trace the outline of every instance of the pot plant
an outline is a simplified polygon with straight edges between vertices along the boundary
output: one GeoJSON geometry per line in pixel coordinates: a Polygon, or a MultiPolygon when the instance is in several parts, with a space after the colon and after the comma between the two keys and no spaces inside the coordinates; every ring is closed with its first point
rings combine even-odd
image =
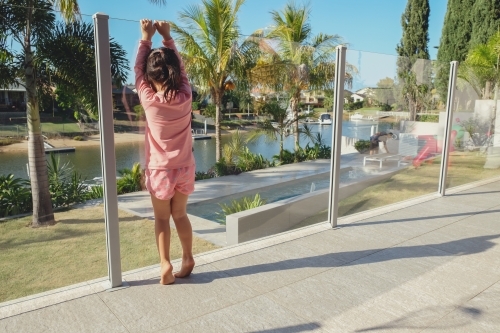
{"type": "Polygon", "coordinates": [[[369,140],[358,140],[354,145],[354,147],[358,152],[362,154],[366,153],[370,150],[370,146],[371,144],[369,140]]]}

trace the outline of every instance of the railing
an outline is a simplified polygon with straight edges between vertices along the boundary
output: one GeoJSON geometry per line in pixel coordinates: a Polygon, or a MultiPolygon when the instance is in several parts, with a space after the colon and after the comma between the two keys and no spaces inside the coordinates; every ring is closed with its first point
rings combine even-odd
{"type": "MultiPolygon", "coordinates": [[[[187,212],[193,227],[195,248],[201,252],[327,221],[334,227],[342,217],[431,193],[444,193],[448,188],[483,179],[498,177],[498,144],[499,117],[492,117],[493,100],[482,101],[470,84],[464,81],[450,84],[448,92],[441,92],[440,103],[432,104],[435,96],[423,96],[407,105],[399,84],[433,86],[436,75],[449,75],[450,64],[440,64],[427,60],[419,60],[419,66],[408,66],[407,74],[416,80],[394,82],[390,88],[376,90],[370,98],[374,102],[365,112],[380,117],[394,117],[391,122],[376,118],[372,123],[343,120],[343,87],[347,89],[341,79],[352,73],[354,87],[362,87],[363,82],[375,82],[398,75],[398,67],[414,60],[338,47],[337,53],[324,58],[331,65],[326,84],[337,87],[333,109],[314,109],[307,122],[300,114],[298,129],[293,121],[297,116],[290,101],[291,96],[285,89],[301,69],[301,64],[286,62],[287,66],[254,68],[253,79],[261,80],[259,96],[252,90],[247,93],[254,99],[240,103],[241,113],[258,115],[251,119],[240,119],[237,132],[233,123],[221,118],[221,150],[223,159],[216,161],[216,139],[214,127],[190,130],[193,137],[208,136],[207,140],[193,140],[197,177],[194,191],[188,198],[187,212]],[[379,111],[377,101],[394,101],[402,111],[379,111]],[[424,108],[438,115],[439,122],[421,122],[418,117],[424,108]],[[321,113],[330,113],[331,123],[319,123],[321,113]],[[370,138],[382,132],[388,133],[370,143],[370,138]],[[456,92],[445,108],[449,90],[456,92]],[[295,155],[295,136],[299,136],[299,148],[295,155]],[[483,142],[479,153],[472,148],[483,142]],[[263,98],[278,95],[284,98],[263,98]],[[414,114],[417,121],[408,121],[414,114]]],[[[109,19],[104,15],[97,15],[98,25],[85,14],[82,21],[95,27],[98,82],[92,99],[99,100],[99,135],[92,135],[75,145],[76,152],[61,156],[60,167],[68,161],[87,179],[103,177],[104,190],[98,186],[88,186],[84,196],[73,201],[84,201],[83,209],[75,210],[72,202],[62,202],[73,192],[64,190],[80,184],[78,180],[51,184],[54,205],[73,210],[56,212],[56,225],[45,230],[50,237],[32,229],[28,242],[24,226],[30,223],[31,217],[6,221],[23,227],[2,235],[2,244],[15,244],[5,249],[9,272],[19,271],[27,265],[23,258],[36,264],[35,271],[40,272],[44,286],[31,286],[32,276],[17,277],[7,272],[0,294],[6,300],[103,276],[108,272],[111,287],[122,285],[121,272],[159,263],[154,240],[154,216],[150,194],[144,183],[147,154],[145,142],[145,116],[132,85],[111,91],[110,66],[102,58],[109,54],[109,35],[126,52],[125,65],[133,69],[139,38],[139,22],[109,19]],[[22,284],[31,285],[21,292],[8,294],[5,290],[18,290],[22,284]],[[48,251],[57,255],[34,256],[48,251]],[[66,246],[70,238],[76,249],[66,246]],[[60,276],[60,280],[51,279],[50,275],[60,276]],[[104,200],[104,207],[97,206],[104,200]]],[[[11,173],[25,179],[28,152],[5,152],[1,146],[0,174],[11,173]]],[[[243,37],[230,44],[259,47],[259,51],[279,54],[279,40],[243,37]]],[[[25,125],[0,126],[0,136],[25,136],[25,125]]],[[[171,259],[179,258],[182,253],[173,228],[171,259]]],[[[134,81],[133,71],[123,68],[124,83],[134,81]]],[[[29,205],[12,197],[9,207],[29,205]]],[[[57,179],[57,166],[52,165],[51,180],[57,179]]],[[[163,44],[157,35],[152,39],[155,48],[163,44]]],[[[213,117],[208,107],[200,112],[206,117],[213,117]]],[[[53,145],[68,145],[68,141],[54,140],[53,145]]],[[[77,126],[75,122],[64,126],[77,126]]]]}

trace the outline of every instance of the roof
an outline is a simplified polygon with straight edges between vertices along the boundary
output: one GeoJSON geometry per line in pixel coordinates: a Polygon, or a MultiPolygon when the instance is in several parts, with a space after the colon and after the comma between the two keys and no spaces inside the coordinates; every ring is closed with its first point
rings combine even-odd
{"type": "Polygon", "coordinates": [[[112,91],[113,94],[136,94],[135,90],[135,86],[127,85],[124,86],[120,88],[118,88],[114,87],[112,91]]]}
{"type": "Polygon", "coordinates": [[[20,83],[16,84],[11,84],[6,87],[1,87],[0,85],[0,90],[3,91],[12,91],[25,92],[26,90],[25,88],[19,80],[18,82],[20,83]]]}
{"type": "Polygon", "coordinates": [[[356,95],[363,98],[366,98],[366,95],[361,93],[355,93],[351,95],[356,95]]]}

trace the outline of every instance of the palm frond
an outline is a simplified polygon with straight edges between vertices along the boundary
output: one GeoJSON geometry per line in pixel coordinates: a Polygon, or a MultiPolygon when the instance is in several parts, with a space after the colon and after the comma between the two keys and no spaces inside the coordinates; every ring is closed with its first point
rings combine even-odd
{"type": "Polygon", "coordinates": [[[60,11],[61,15],[66,22],[75,22],[75,21],[80,19],[81,18],[79,6],[77,0],[51,0],[56,10],[60,11]]]}

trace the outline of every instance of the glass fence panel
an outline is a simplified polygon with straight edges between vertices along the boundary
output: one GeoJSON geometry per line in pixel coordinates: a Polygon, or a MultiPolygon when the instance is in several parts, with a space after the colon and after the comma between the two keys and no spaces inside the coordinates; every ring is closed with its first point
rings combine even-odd
{"type": "MultiPolygon", "coordinates": [[[[172,156],[183,155],[186,150],[193,153],[195,164],[195,179],[194,192],[189,195],[186,210],[194,233],[193,248],[194,254],[290,230],[301,225],[303,221],[327,209],[328,195],[331,135],[331,126],[323,126],[318,121],[325,112],[324,99],[332,96],[331,91],[311,90],[308,82],[303,81],[307,72],[299,58],[284,58],[278,41],[254,36],[246,36],[236,39],[232,45],[236,63],[226,69],[225,80],[215,95],[210,87],[212,73],[204,73],[197,59],[187,52],[186,45],[172,27],[172,36],[183,60],[192,91],[190,110],[191,126],[188,130],[190,143],[185,142],[172,156]],[[295,133],[299,136],[300,150],[295,154],[295,133]],[[299,118],[298,131],[294,126],[294,118],[299,118]],[[216,151],[220,145],[220,158],[216,151]],[[293,163],[296,157],[301,163],[293,163]]],[[[180,168],[189,167],[190,159],[182,160],[174,167],[165,166],[158,169],[151,161],[157,154],[155,145],[165,145],[154,131],[158,130],[157,117],[147,113],[151,106],[146,103],[140,105],[133,69],[141,38],[139,22],[110,19],[110,33],[115,41],[124,47],[129,68],[121,86],[116,86],[113,93],[114,103],[115,135],[119,189],[119,209],[130,214],[120,219],[122,265],[123,271],[159,263],[159,257],[155,240],[155,217],[148,188],[166,200],[176,191],[152,183],[161,180],[152,173],[167,168],[172,172],[194,172],[180,168]],[[123,150],[123,160],[120,156],[119,150],[123,150]]],[[[165,133],[165,138],[175,140],[184,133],[182,116],[167,118],[166,125],[178,134],[165,133]]],[[[172,220],[170,260],[181,258],[182,251],[173,218],[172,220]]],[[[183,188],[184,176],[180,174],[170,181],[178,182],[177,186],[171,185],[182,194],[191,192],[187,182],[183,188]]],[[[292,45],[292,49],[303,53],[302,59],[309,60],[315,50],[292,45]]],[[[161,37],[157,33],[152,39],[152,48],[163,46],[161,37]]],[[[204,60],[203,66],[218,66],[216,56],[204,60]]],[[[170,200],[170,208],[173,213],[176,197],[170,200]]],[[[154,98],[162,99],[163,95],[153,92],[154,98]]],[[[333,74],[325,82],[331,85],[333,74]]],[[[160,148],[169,151],[168,145],[160,148]]],[[[182,105],[179,112],[185,112],[182,105]]]]}
{"type": "Polygon", "coordinates": [[[429,60],[404,58],[400,57],[353,50],[347,50],[346,81],[344,96],[344,108],[342,158],[340,184],[339,216],[345,216],[427,194],[436,192],[438,188],[441,146],[443,129],[439,127],[439,116],[444,107],[444,103],[434,88],[434,79],[437,65],[429,60]]]}
{"type": "Polygon", "coordinates": [[[451,139],[453,143],[450,152],[447,180],[447,188],[457,186],[476,181],[500,176],[500,156],[498,152],[500,144],[498,138],[499,125],[498,108],[495,104],[495,83],[484,76],[483,67],[479,68],[466,62],[459,64],[457,82],[455,90],[451,139]]]}
{"type": "Polygon", "coordinates": [[[94,50],[93,41],[94,37],[92,17],[83,15],[81,20],[73,24],[65,24],[57,12],[37,9],[35,20],[31,22],[34,31],[43,31],[43,24],[48,25],[48,33],[41,35],[32,34],[30,38],[31,49],[37,61],[33,63],[35,76],[34,81],[27,77],[22,65],[26,56],[26,45],[21,45],[15,33],[25,37],[26,8],[2,5],[1,10],[11,12],[4,16],[24,23],[19,25],[9,24],[6,30],[5,57],[0,57],[2,70],[0,94],[0,188],[0,245],[2,256],[0,263],[0,302],[107,276],[105,233],[102,200],[102,189],[99,185],[101,174],[94,50]],[[44,149],[34,149],[30,154],[28,137],[37,138],[44,149]],[[35,163],[35,158],[42,155],[41,163],[35,163]],[[38,198],[42,209],[33,204],[38,198]]]}

